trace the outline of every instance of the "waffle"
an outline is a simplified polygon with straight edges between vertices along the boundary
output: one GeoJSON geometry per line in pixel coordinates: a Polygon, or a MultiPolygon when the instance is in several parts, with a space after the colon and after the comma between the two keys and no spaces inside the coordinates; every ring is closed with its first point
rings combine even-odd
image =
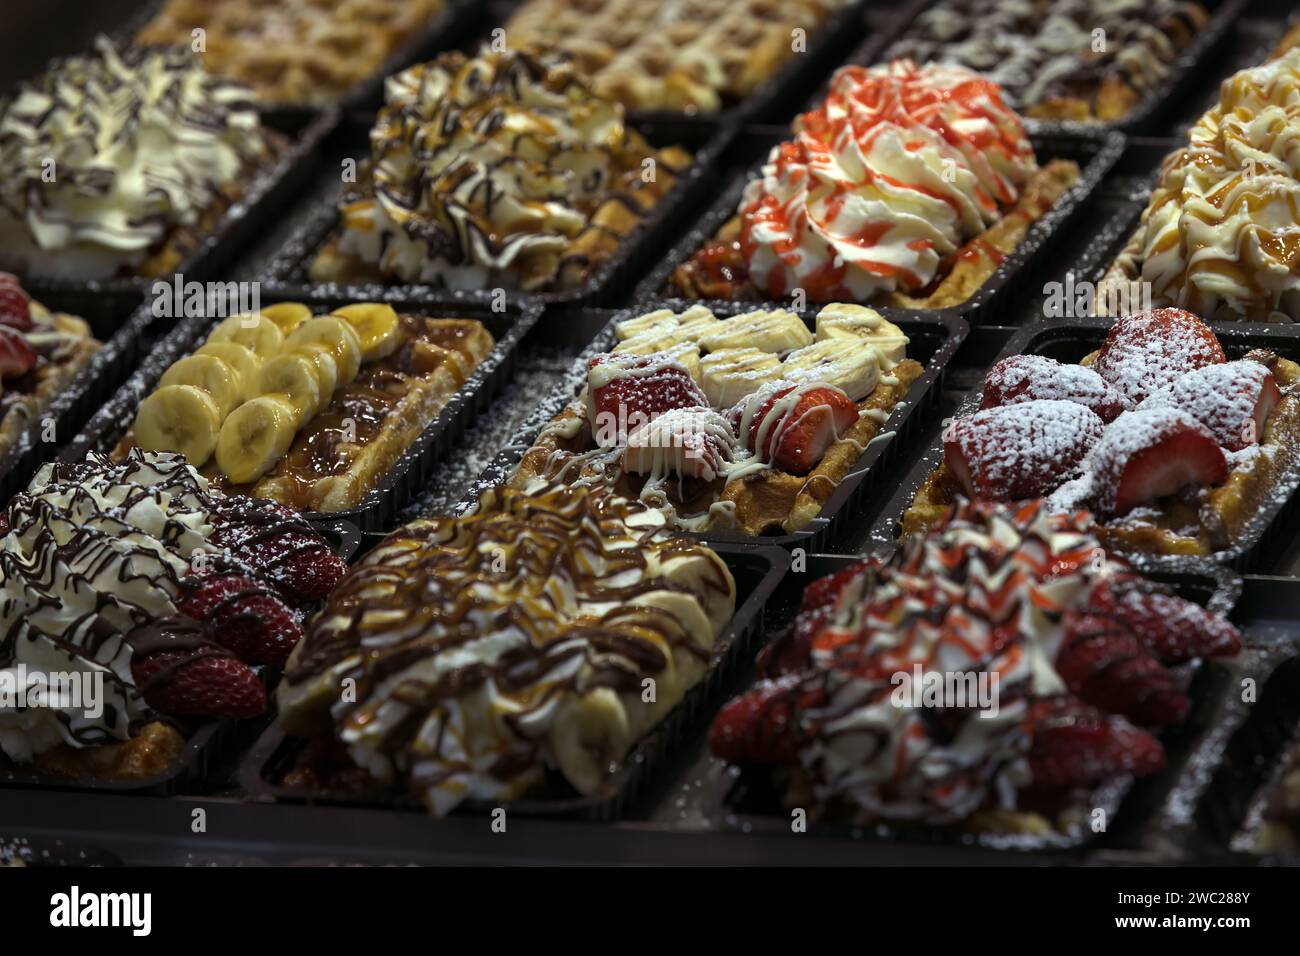
{"type": "Polygon", "coordinates": [[[620,324],[620,342],[611,354],[594,358],[586,389],[545,427],[522,458],[508,484],[524,489],[558,481],[578,485],[601,485],[660,509],[674,527],[700,532],[734,529],[751,536],[797,532],[809,525],[924,370],[918,362],[904,357],[907,337],[873,311],[857,306],[831,305],[818,315],[816,341],[801,318],[783,310],[746,313],[722,320],[698,306],[677,315],[665,309],[620,324]],[[830,399],[847,407],[846,424],[805,443],[795,424],[826,399],[816,390],[828,387],[839,393],[830,399]],[[619,367],[615,390],[630,382],[651,381],[650,389],[676,390],[667,409],[654,394],[631,393],[605,412],[601,366],[619,367]],[[781,448],[789,443],[803,467],[793,466],[781,448]],[[616,424],[618,434],[606,435],[606,421],[616,424]],[[807,403],[793,397],[811,390],[807,403]]]}
{"type": "Polygon", "coordinates": [[[35,364],[25,373],[0,384],[0,460],[26,430],[72,382],[102,346],[92,335],[90,328],[82,319],[61,313],[52,313],[39,303],[30,302],[28,306],[33,327],[30,332],[22,333],[36,352],[35,364]]]}
{"type": "Polygon", "coordinates": [[[30,766],[37,772],[75,779],[103,779],[126,780],[157,777],[170,769],[183,751],[185,740],[175,727],[160,721],[153,721],[146,724],[127,741],[81,748],[64,744],[37,757],[30,766]]]}
{"type": "Polygon", "coordinates": [[[1012,5],[999,0],[944,0],[922,13],[886,53],[887,57],[959,64],[981,72],[1002,85],[1011,104],[1035,119],[1112,123],[1124,119],[1170,72],[1178,58],[1208,22],[1208,13],[1200,3],[1171,0],[1114,2],[1097,0],[1038,0],[1012,5]]]}
{"type": "Polygon", "coordinates": [[[389,79],[384,106],[371,133],[372,161],[359,168],[357,187],[344,195],[339,205],[340,229],[316,254],[308,269],[313,280],[332,282],[418,282],[456,289],[508,288],[532,293],[575,288],[585,281],[651,213],[690,164],[691,156],[679,147],[652,148],[637,132],[625,126],[619,105],[594,93],[569,64],[550,52],[496,54],[485,48],[474,58],[452,52],[389,79]]]}
{"type": "Polygon", "coordinates": [[[1297,129],[1290,105],[1300,88],[1300,50],[1284,43],[1268,64],[1236,73],[1221,84],[1220,101],[1189,130],[1187,145],[1165,157],[1139,225],[1099,282],[1093,311],[1100,316],[1118,314],[1139,295],[1145,295],[1152,306],[1180,306],[1217,321],[1292,321],[1300,311],[1300,282],[1293,271],[1295,233],[1300,227],[1300,184],[1290,165],[1288,144],[1297,129]]]}
{"type": "Polygon", "coordinates": [[[239,315],[220,324],[196,353],[179,360],[166,372],[114,452],[119,458],[134,447],[182,452],[218,490],[277,501],[301,511],[334,512],[354,507],[374,488],[443,409],[493,347],[492,337],[478,321],[397,314],[390,307],[366,304],[344,308],[323,323],[304,306],[284,302],[265,311],[241,329],[239,315]],[[359,362],[351,382],[341,371],[347,362],[334,354],[334,382],[329,397],[317,392],[309,410],[295,405],[304,367],[296,356],[324,362],[321,349],[343,348],[333,341],[341,322],[360,336],[359,362]],[[194,401],[192,393],[172,398],[177,388],[197,388],[215,398],[217,440],[191,443],[189,412],[172,412],[175,401],[194,401]],[[263,410],[271,414],[267,420],[284,435],[272,448],[257,451],[261,467],[255,476],[244,473],[252,453],[268,440],[260,432],[263,410]],[[281,404],[286,395],[299,415],[282,428],[275,408],[244,407],[281,404]],[[254,353],[255,375],[238,367],[249,359],[226,352],[232,342],[254,353]],[[236,382],[229,396],[224,393],[231,376],[236,382]],[[177,414],[183,416],[181,426],[170,425],[177,414]]]}
{"type": "MultiPolygon", "coordinates": [[[[1108,549],[1128,552],[1170,555],[1209,555],[1237,544],[1247,526],[1261,510],[1270,505],[1279,488],[1300,466],[1300,398],[1294,393],[1300,381],[1300,365],[1266,352],[1257,358],[1266,363],[1283,394],[1267,420],[1260,436],[1258,453],[1231,458],[1226,480],[1213,486],[1163,497],[1123,516],[1097,522],[1095,533],[1108,549]]],[[[902,518],[901,529],[905,539],[934,525],[963,495],[962,486],[946,461],[926,478],[902,518]]],[[[1091,367],[1098,353],[1085,356],[1080,364],[1091,367]]]]}
{"type": "MultiPolygon", "coordinates": [[[[386,787],[407,790],[441,816],[466,799],[509,801],[544,788],[549,768],[583,795],[604,793],[611,773],[638,739],[655,727],[704,676],[716,643],[735,610],[735,586],[725,562],[706,546],[670,535],[651,510],[596,490],[554,487],[530,496],[504,488],[487,490],[470,516],[416,521],[394,532],[355,567],[333,593],[288,664],[278,695],[282,725],[290,735],[334,738],[345,746],[354,763],[386,787]],[[356,700],[339,705],[340,681],[356,680],[356,700]]],[[[292,778],[301,781],[328,779],[301,766],[292,778]]]]}
{"type": "Polygon", "coordinates": [[[558,49],[571,56],[599,94],[613,98],[629,109],[712,112],[740,103],[795,53],[794,30],[802,29],[806,41],[835,10],[846,5],[845,0],[686,0],[655,4],[629,0],[530,0],[515,13],[505,28],[511,45],[558,49]]]}
{"type": "Polygon", "coordinates": [[[378,71],[400,46],[430,24],[446,7],[445,0],[278,0],[273,5],[246,0],[168,0],[152,20],[135,35],[137,44],[192,47],[195,29],[204,30],[204,61],[212,72],[238,80],[253,89],[263,102],[282,104],[326,103],[339,99],[378,71]]]}
{"type": "Polygon", "coordinates": [[[670,291],[686,297],[738,301],[780,301],[800,293],[814,303],[839,300],[913,308],[944,308],[965,302],[1023,241],[1030,228],[1080,177],[1078,165],[1061,159],[1039,167],[1019,119],[1001,102],[999,88],[965,69],[894,62],[874,68],[846,67],[836,73],[824,104],[795,121],[792,140],[773,148],[759,176],[747,183],[736,215],[672,275],[670,291]],[[966,124],[982,129],[979,137],[953,136],[950,131],[966,124]]]}

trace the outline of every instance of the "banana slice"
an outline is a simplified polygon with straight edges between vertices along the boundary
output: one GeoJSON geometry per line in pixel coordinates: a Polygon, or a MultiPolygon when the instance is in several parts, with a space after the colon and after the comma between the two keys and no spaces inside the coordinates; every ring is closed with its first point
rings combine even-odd
{"type": "Polygon", "coordinates": [[[261,310],[260,314],[274,323],[285,336],[303,322],[312,317],[311,309],[302,303],[292,302],[285,302],[272,305],[261,310]]]}
{"type": "Polygon", "coordinates": [[[767,352],[780,352],[808,345],[814,341],[813,335],[800,317],[786,310],[779,309],[771,311],[754,311],[720,321],[700,338],[700,346],[708,352],[736,348],[754,348],[767,352]]]}
{"type": "Polygon", "coordinates": [[[758,389],[763,384],[781,377],[781,363],[776,355],[758,348],[735,348],[713,352],[700,359],[701,371],[700,383],[713,408],[727,408],[758,389]]]}
{"type": "Polygon", "coordinates": [[[348,384],[356,378],[362,359],[361,343],[357,333],[346,319],[330,315],[309,319],[295,329],[286,340],[286,346],[290,349],[303,345],[319,344],[325,346],[333,355],[338,366],[340,384],[348,384]]]}
{"type": "Polygon", "coordinates": [[[845,303],[832,303],[825,306],[819,313],[816,320],[816,340],[820,341],[837,338],[842,339],[864,339],[877,348],[893,366],[905,359],[908,339],[899,327],[888,321],[875,310],[868,307],[845,303]]]}
{"type": "Polygon", "coordinates": [[[801,384],[819,382],[838,387],[854,401],[861,401],[875,389],[880,373],[880,356],[876,349],[866,343],[846,344],[844,340],[834,338],[821,341],[791,352],[781,364],[779,376],[801,384]]]}
{"type": "Polygon", "coordinates": [[[298,410],[284,395],[260,395],[239,406],[225,421],[216,442],[216,464],[232,482],[243,484],[255,481],[272,468],[290,447],[297,432],[298,410]]]}
{"type": "Polygon", "coordinates": [[[255,397],[257,376],[263,360],[250,349],[234,342],[224,341],[222,342],[207,342],[196,351],[194,355],[211,355],[220,359],[234,369],[240,381],[240,401],[255,397]]]}
{"type": "Polygon", "coordinates": [[[257,390],[259,395],[277,394],[286,399],[295,409],[297,416],[296,427],[300,427],[312,418],[322,406],[322,396],[315,364],[311,359],[297,352],[289,352],[270,359],[263,364],[258,377],[257,390]]]}
{"type": "Polygon", "coordinates": [[[362,351],[363,361],[371,362],[388,356],[400,346],[402,339],[400,320],[392,306],[381,303],[356,303],[337,309],[331,314],[345,318],[358,335],[362,351]]]}
{"type": "Polygon", "coordinates": [[[661,332],[667,331],[678,324],[677,315],[669,309],[664,308],[647,313],[637,317],[619,322],[615,325],[615,332],[620,341],[636,338],[650,331],[661,332]]]}
{"type": "Polygon", "coordinates": [[[332,353],[326,346],[319,344],[306,344],[293,347],[287,354],[301,355],[312,363],[321,397],[322,405],[327,405],[338,385],[338,365],[332,353]]]}
{"type": "Polygon", "coordinates": [[[194,467],[200,467],[210,458],[217,443],[221,422],[216,403],[208,393],[194,385],[180,384],[161,387],[144,399],[139,406],[133,428],[136,445],[147,451],[171,451],[179,453],[194,467]]]}
{"type": "Polygon", "coordinates": [[[161,387],[173,385],[189,385],[197,387],[206,392],[215,401],[220,421],[224,419],[240,400],[242,383],[236,370],[217,356],[194,354],[185,357],[172,364],[164,373],[159,381],[161,387]]]}
{"type": "Polygon", "coordinates": [[[219,324],[209,335],[207,339],[209,343],[228,341],[245,346],[264,359],[276,354],[282,347],[284,340],[284,335],[275,323],[261,315],[244,314],[229,317],[219,324]]]}

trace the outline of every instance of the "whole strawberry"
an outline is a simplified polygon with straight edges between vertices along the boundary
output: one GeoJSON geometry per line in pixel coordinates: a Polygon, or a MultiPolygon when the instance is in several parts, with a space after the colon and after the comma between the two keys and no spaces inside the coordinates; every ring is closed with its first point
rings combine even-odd
{"type": "Polygon", "coordinates": [[[246,663],[282,666],[303,634],[301,625],[293,612],[275,592],[251,579],[237,574],[220,573],[201,578],[190,578],[188,591],[177,604],[183,614],[207,625],[216,641],[246,663]]]}
{"type": "Polygon", "coordinates": [[[165,715],[241,719],[255,717],[265,712],[267,704],[265,688],[250,667],[233,657],[186,650],[163,650],[137,656],[132,662],[132,677],[151,708],[165,715]]]}

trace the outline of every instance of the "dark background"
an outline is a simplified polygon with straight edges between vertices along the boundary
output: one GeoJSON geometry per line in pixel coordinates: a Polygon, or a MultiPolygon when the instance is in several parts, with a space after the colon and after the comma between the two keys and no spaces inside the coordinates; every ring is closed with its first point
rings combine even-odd
{"type": "Polygon", "coordinates": [[[16,82],[35,75],[49,58],[85,49],[96,33],[113,29],[141,6],[140,0],[0,0],[0,91],[6,90],[16,82]]]}

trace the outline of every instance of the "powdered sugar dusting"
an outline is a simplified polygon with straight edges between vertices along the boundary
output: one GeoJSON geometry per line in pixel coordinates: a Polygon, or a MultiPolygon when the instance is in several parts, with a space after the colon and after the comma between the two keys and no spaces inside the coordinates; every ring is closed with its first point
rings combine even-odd
{"type": "Polygon", "coordinates": [[[986,410],[954,423],[950,442],[962,453],[977,496],[997,500],[1008,500],[1035,496],[1051,489],[1070,473],[1102,435],[1104,424],[1096,414],[1082,405],[1062,400],[1035,400],[986,410]]]}
{"type": "Polygon", "coordinates": [[[1220,445],[1232,448],[1257,444],[1255,416],[1258,399],[1267,382],[1272,381],[1272,373],[1261,363],[1251,360],[1242,360],[1208,366],[1188,372],[1173,382],[1169,390],[1150,397],[1142,403],[1142,408],[1165,404],[1185,411],[1208,428],[1220,445]]]}
{"type": "Polygon", "coordinates": [[[1016,355],[998,362],[989,372],[985,384],[985,406],[1013,404],[1043,399],[1071,401],[1088,407],[1105,420],[1113,419],[1124,407],[1124,398],[1094,370],[1080,365],[1063,364],[1041,355],[1016,355]]]}
{"type": "Polygon", "coordinates": [[[1122,318],[1113,327],[1093,365],[1094,370],[1121,393],[1129,408],[1134,408],[1149,396],[1167,389],[1184,373],[1202,366],[1224,362],[1225,356],[1214,334],[1195,316],[1173,309],[1163,309],[1122,318]]]}

